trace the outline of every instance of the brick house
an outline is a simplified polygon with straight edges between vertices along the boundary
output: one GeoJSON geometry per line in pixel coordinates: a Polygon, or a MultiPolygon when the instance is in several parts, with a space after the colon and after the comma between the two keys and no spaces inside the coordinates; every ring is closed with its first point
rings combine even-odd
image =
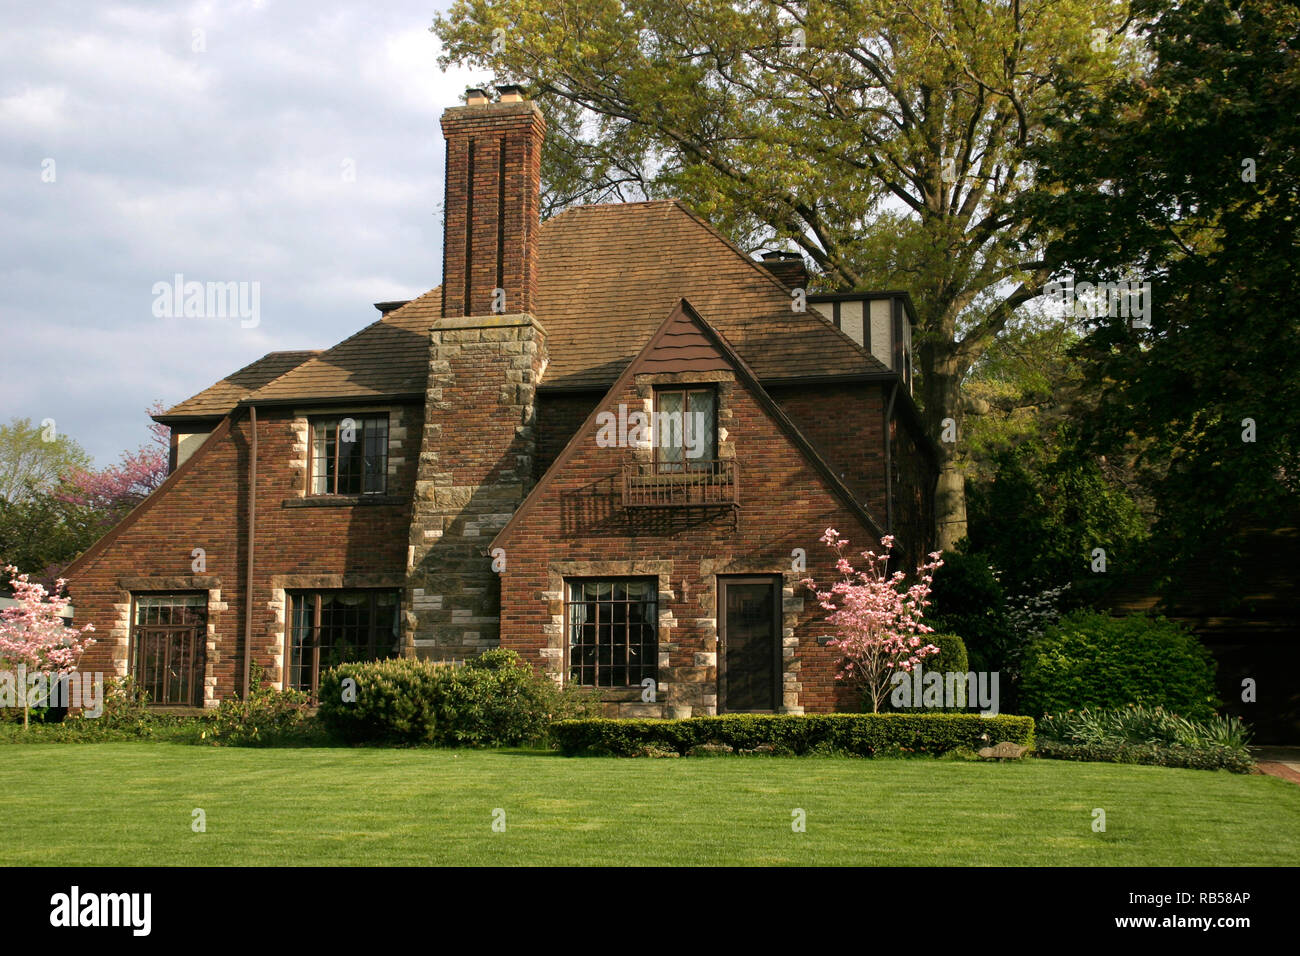
{"type": "Polygon", "coordinates": [[[442,285],[410,302],[378,303],[381,318],[328,350],[272,353],[157,416],[172,429],[172,472],[162,487],[70,566],[68,575],[79,622],[92,621],[99,632],[81,667],[135,677],[161,704],[209,706],[244,689],[253,660],[274,685],[313,690],[321,672],[336,661],[394,654],[460,660],[496,646],[509,647],[559,681],[599,687],[611,715],[679,715],[740,711],[814,712],[857,707],[837,681],[823,612],[801,586],[800,556],[820,581],[834,574],[820,535],[831,525],[865,548],[890,531],[907,563],[931,546],[936,461],[911,399],[911,304],[903,292],[805,297],[803,260],[776,252],[754,261],[675,200],[577,207],[538,223],[542,113],[510,86],[494,102],[481,90],[441,117],[447,152],[442,285]],[[642,702],[647,680],[655,681],[655,702],[642,702]]]}

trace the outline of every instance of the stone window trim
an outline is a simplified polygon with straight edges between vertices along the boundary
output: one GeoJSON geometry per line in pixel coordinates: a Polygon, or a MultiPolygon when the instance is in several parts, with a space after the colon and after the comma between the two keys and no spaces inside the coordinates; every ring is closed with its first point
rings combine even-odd
{"type": "MultiPolygon", "coordinates": [[[[735,373],[727,371],[704,372],[642,373],[635,376],[636,397],[643,403],[643,411],[652,417],[655,411],[655,393],[658,388],[673,386],[713,386],[715,390],[716,434],[716,453],[719,460],[736,458],[736,444],[730,429],[734,421],[733,392],[737,385],[735,373]]],[[[631,449],[637,461],[653,467],[656,449],[650,445],[631,449]]]]}
{"type": "Polygon", "coordinates": [[[337,499],[335,506],[347,506],[360,503],[351,499],[361,498],[376,499],[375,504],[405,503],[407,496],[388,494],[406,461],[404,450],[408,436],[408,409],[407,405],[376,404],[360,401],[346,406],[303,406],[294,408],[287,428],[294,439],[290,467],[295,474],[292,483],[293,497],[306,503],[290,505],[287,498],[281,505],[287,507],[304,507],[321,503],[326,507],[328,499],[337,499]],[[312,496],[309,489],[310,469],[311,420],[325,417],[374,416],[380,414],[388,414],[388,433],[385,486],[386,493],[381,495],[312,496]]]}
{"type": "MultiPolygon", "coordinates": [[[[567,580],[577,578],[657,578],[658,625],[657,634],[658,655],[657,669],[661,676],[656,691],[657,700],[662,705],[671,689],[661,678],[669,664],[670,653],[677,648],[671,641],[676,622],[669,605],[675,599],[670,585],[673,561],[618,560],[613,561],[557,561],[548,564],[548,589],[542,596],[547,601],[552,623],[543,626],[543,636],[547,641],[540,654],[546,663],[546,672],[559,686],[567,684],[565,666],[568,636],[565,631],[565,611],[567,580]]],[[[641,687],[631,688],[598,688],[601,699],[618,701],[641,700],[641,687]]]]}
{"type": "Polygon", "coordinates": [[[218,706],[216,669],[223,656],[220,650],[222,634],[220,628],[226,619],[219,614],[230,609],[221,596],[222,578],[215,575],[171,575],[173,576],[123,577],[118,580],[117,600],[112,604],[116,616],[106,635],[115,676],[121,679],[130,675],[131,636],[135,594],[175,592],[207,592],[206,633],[204,637],[203,709],[214,709],[218,706]]]}
{"type": "MultiPolygon", "coordinates": [[[[627,607],[621,634],[616,623],[606,619],[612,644],[630,646],[634,643],[640,644],[641,660],[632,663],[630,650],[624,667],[630,679],[624,683],[601,683],[602,668],[597,651],[593,669],[593,682],[576,681],[576,686],[599,691],[625,691],[635,689],[638,694],[643,690],[643,680],[652,679],[657,687],[661,677],[658,667],[658,576],[624,577],[594,577],[568,577],[564,580],[566,616],[565,621],[566,637],[565,646],[568,657],[564,663],[564,678],[567,683],[575,683],[571,674],[575,666],[572,658],[574,615],[575,605],[595,603],[597,620],[603,616],[600,607],[605,607],[607,614],[617,604],[640,604],[643,611],[651,609],[655,616],[653,662],[644,638],[644,632],[638,632],[639,641],[633,642],[630,622],[631,608],[627,607]],[[585,585],[600,584],[648,585],[654,588],[653,598],[643,592],[636,598],[615,599],[612,589],[607,597],[575,598],[574,593],[585,585]]],[[[595,649],[600,646],[600,626],[595,624],[595,642],[588,646],[595,649]]],[[[616,672],[618,668],[613,664],[611,650],[611,663],[606,669],[616,672]]]]}
{"type": "Polygon", "coordinates": [[[267,576],[270,594],[266,607],[271,613],[264,632],[262,645],[253,647],[255,653],[271,657],[272,665],[266,675],[267,681],[280,690],[287,690],[289,681],[286,648],[288,591],[301,591],[349,589],[390,589],[400,591],[399,608],[405,596],[406,578],[404,574],[345,572],[326,574],[278,574],[267,576]]]}

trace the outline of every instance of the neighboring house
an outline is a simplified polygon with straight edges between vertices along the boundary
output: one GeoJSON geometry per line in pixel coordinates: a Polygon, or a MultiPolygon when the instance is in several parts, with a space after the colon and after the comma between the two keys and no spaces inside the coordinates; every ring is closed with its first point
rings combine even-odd
{"type": "Polygon", "coordinates": [[[161,703],[211,706],[245,688],[252,660],[274,685],[314,690],[324,669],[340,660],[395,654],[457,661],[501,645],[558,680],[600,688],[610,714],[663,716],[738,711],[826,711],[858,706],[836,677],[825,612],[799,583],[807,572],[826,582],[836,575],[820,535],[833,525],[862,550],[895,533],[901,568],[932,548],[937,463],[910,396],[911,305],[903,292],[803,298],[803,262],[777,254],[753,261],[677,201],[585,206],[538,224],[542,113],[509,86],[494,103],[480,90],[441,118],[447,145],[443,285],[407,303],[380,303],[381,319],[326,351],[272,353],[156,417],[174,430],[173,471],[161,488],[67,570],[79,617],[98,628],[82,667],[132,675],[161,703]],[[635,411],[659,416],[651,442],[637,432],[635,411]]]}

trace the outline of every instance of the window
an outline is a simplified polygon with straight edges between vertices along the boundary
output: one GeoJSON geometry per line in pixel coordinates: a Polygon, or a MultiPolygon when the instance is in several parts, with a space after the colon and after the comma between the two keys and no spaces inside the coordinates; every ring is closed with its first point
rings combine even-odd
{"type": "Polygon", "coordinates": [[[202,706],[204,652],[206,637],[207,593],[196,593],[137,595],[134,599],[131,642],[132,673],[137,686],[147,693],[152,704],[202,706]]]}
{"type": "Polygon", "coordinates": [[[311,420],[310,486],[312,495],[345,495],[384,494],[386,481],[388,437],[388,415],[378,414],[320,418],[311,420]]]}
{"type": "Polygon", "coordinates": [[[657,678],[657,606],[658,584],[656,579],[577,580],[568,582],[566,617],[569,640],[569,680],[574,684],[596,687],[636,687],[647,677],[657,678]]]}
{"type": "Polygon", "coordinates": [[[328,590],[328,591],[290,593],[290,624],[288,665],[288,687],[316,694],[320,674],[337,664],[354,661],[373,660],[396,656],[399,649],[399,595],[397,591],[359,590],[328,590]]]}
{"type": "Polygon", "coordinates": [[[660,388],[655,390],[655,413],[654,428],[656,461],[658,472],[712,471],[717,456],[716,441],[716,392],[712,387],[702,388],[660,388]]]}

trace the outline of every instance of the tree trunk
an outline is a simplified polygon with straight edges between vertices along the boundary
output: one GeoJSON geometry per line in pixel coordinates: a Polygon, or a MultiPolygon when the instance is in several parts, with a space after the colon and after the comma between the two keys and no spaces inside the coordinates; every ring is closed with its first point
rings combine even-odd
{"type": "Polygon", "coordinates": [[[919,356],[922,366],[922,392],[925,424],[938,449],[940,470],[935,497],[937,532],[936,548],[949,551],[967,532],[964,474],[961,468],[962,424],[960,383],[962,375],[951,345],[922,349],[919,356]]]}

